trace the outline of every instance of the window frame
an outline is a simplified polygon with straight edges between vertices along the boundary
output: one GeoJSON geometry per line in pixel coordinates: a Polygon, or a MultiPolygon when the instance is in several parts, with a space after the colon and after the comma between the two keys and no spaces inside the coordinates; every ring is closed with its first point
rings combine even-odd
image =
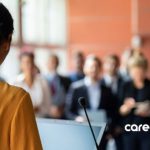
{"type": "Polygon", "coordinates": [[[58,44],[56,45],[48,43],[40,44],[39,44],[35,42],[30,43],[26,43],[23,39],[23,23],[22,19],[23,17],[22,13],[23,5],[23,0],[18,0],[18,28],[19,26],[18,33],[18,39],[15,43],[15,41],[12,42],[11,46],[18,48],[21,50],[24,48],[22,47],[28,47],[33,48],[30,50],[34,50],[38,48],[48,49],[52,50],[57,49],[67,49],[67,42],[64,46],[60,44],[60,45],[58,44]]]}

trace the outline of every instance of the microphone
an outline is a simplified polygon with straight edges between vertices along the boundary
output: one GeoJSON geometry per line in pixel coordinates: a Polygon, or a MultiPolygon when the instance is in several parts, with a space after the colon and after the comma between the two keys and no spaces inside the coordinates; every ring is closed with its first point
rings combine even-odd
{"type": "Polygon", "coordinates": [[[96,138],[94,134],[94,132],[92,128],[90,120],[87,113],[86,106],[86,101],[84,97],[80,97],[78,100],[78,104],[79,103],[81,107],[83,107],[87,120],[92,134],[95,144],[95,145],[97,149],[98,150],[99,150],[99,147],[97,143],[96,138]]]}

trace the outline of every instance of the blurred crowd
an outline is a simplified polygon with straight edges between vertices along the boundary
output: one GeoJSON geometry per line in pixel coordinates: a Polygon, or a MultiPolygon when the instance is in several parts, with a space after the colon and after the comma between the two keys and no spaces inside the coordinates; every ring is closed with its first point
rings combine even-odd
{"type": "MultiPolygon", "coordinates": [[[[127,124],[150,124],[150,82],[147,76],[148,68],[148,61],[145,56],[141,52],[130,49],[124,51],[121,58],[114,54],[111,54],[102,59],[93,54],[86,56],[80,51],[73,54],[72,58],[74,70],[66,76],[61,75],[58,71],[58,67],[61,62],[56,54],[50,54],[47,63],[48,74],[41,74],[40,69],[36,66],[35,61],[34,54],[30,52],[22,52],[20,55],[20,65],[21,71],[13,84],[23,88],[30,93],[36,117],[41,117],[57,119],[66,119],[80,121],[86,121],[86,118],[80,114],[81,107],[78,103],[78,99],[85,96],[87,109],[92,111],[103,110],[106,112],[107,122],[108,126],[101,144],[101,150],[105,150],[108,140],[112,138],[115,140],[117,150],[150,150],[150,134],[146,132],[135,133],[125,132],[124,127],[127,124]]],[[[4,80],[1,77],[0,80],[4,80]]]]}

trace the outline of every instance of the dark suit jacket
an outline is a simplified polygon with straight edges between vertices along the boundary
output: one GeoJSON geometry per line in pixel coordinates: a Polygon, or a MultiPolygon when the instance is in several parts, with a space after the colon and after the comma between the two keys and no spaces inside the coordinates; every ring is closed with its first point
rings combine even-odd
{"type": "MultiPolygon", "coordinates": [[[[127,98],[134,98],[136,102],[143,102],[148,100],[149,102],[150,100],[150,82],[147,78],[145,81],[144,87],[141,89],[136,89],[136,88],[133,83],[132,81],[129,81],[125,83],[122,89],[122,95],[121,93],[122,97],[122,101],[120,105],[120,106],[125,102],[123,101],[127,98]]],[[[131,113],[124,117],[122,122],[122,126],[124,126],[126,124],[150,124],[150,117],[144,117],[136,116],[134,113],[134,108],[132,112],[131,110],[131,113]]]]}
{"type": "MultiPolygon", "coordinates": [[[[84,80],[80,80],[80,81],[73,83],[70,88],[67,98],[66,111],[66,115],[68,119],[74,119],[79,115],[78,112],[81,108],[82,109],[80,105],[78,103],[78,99],[81,97],[85,97],[86,101],[87,107],[89,110],[91,107],[89,102],[89,98],[87,88],[84,82],[84,80]]],[[[114,122],[113,121],[116,115],[115,111],[116,109],[116,103],[113,95],[112,94],[110,89],[104,86],[100,83],[99,87],[101,91],[100,103],[98,109],[104,109],[106,112],[108,118],[107,118],[110,122],[114,122]]]]}
{"type": "MultiPolygon", "coordinates": [[[[116,93],[113,93],[114,96],[116,101],[116,111],[117,109],[116,114],[116,121],[115,122],[117,127],[119,124],[119,127],[122,121],[122,117],[119,112],[119,111],[121,100],[122,94],[121,96],[122,92],[122,89],[124,84],[124,80],[118,75],[117,85],[117,89],[116,93]]],[[[101,82],[101,84],[107,87],[105,79],[103,78],[101,82]]],[[[110,86],[109,88],[111,88],[110,86]]]]}
{"type": "MultiPolygon", "coordinates": [[[[59,74],[56,74],[56,78],[53,80],[59,80],[60,81],[60,85],[64,88],[64,92],[67,93],[69,89],[71,82],[71,80],[67,77],[63,76],[59,74]]],[[[49,75],[46,75],[45,78],[48,82],[50,85],[51,81],[49,79],[49,75]]]]}
{"type": "Polygon", "coordinates": [[[60,80],[61,85],[63,86],[66,93],[68,92],[71,82],[71,80],[67,77],[59,75],[58,76],[60,80]]]}
{"type": "MultiPolygon", "coordinates": [[[[117,86],[117,92],[114,94],[118,99],[119,100],[121,96],[120,94],[122,90],[122,87],[124,83],[123,79],[119,76],[118,75],[117,86]]],[[[105,86],[106,87],[107,87],[106,83],[105,79],[104,78],[101,80],[101,84],[105,86]]],[[[110,87],[108,87],[108,88],[112,88],[110,87]]]]}

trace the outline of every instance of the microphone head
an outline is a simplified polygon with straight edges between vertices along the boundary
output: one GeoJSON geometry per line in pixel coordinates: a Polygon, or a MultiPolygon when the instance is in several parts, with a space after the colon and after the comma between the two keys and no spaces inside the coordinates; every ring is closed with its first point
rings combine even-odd
{"type": "Polygon", "coordinates": [[[81,107],[86,107],[86,101],[84,97],[80,97],[78,100],[78,104],[79,103],[81,107]]]}

